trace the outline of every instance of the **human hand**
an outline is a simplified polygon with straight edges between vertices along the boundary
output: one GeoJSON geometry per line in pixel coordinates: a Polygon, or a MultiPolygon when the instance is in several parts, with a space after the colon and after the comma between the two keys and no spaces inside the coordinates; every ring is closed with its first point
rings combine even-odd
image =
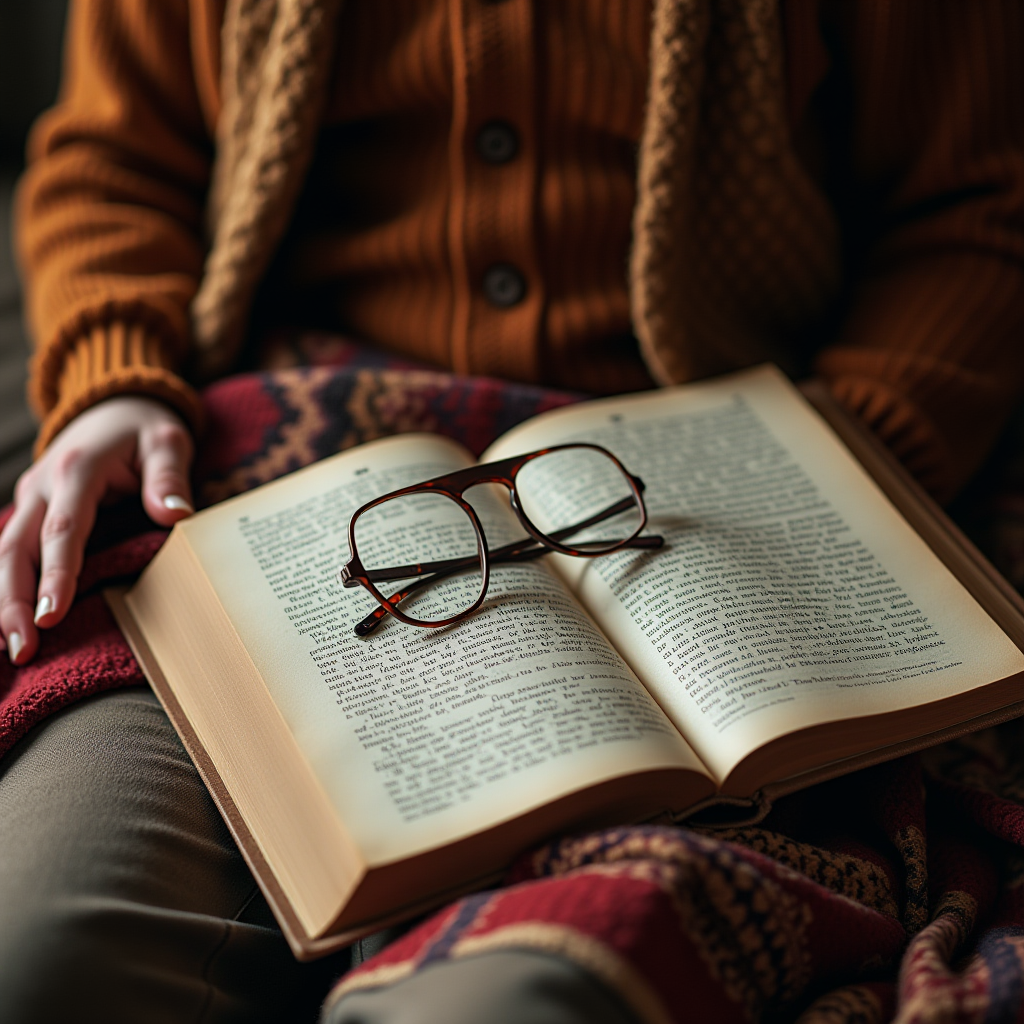
{"type": "Polygon", "coordinates": [[[78,415],[57,436],[42,456],[17,480],[14,512],[0,535],[0,628],[12,663],[23,664],[32,658],[38,648],[37,626],[49,628],[64,618],[73,600],[87,542],[101,499],[142,491],[143,508],[157,524],[168,527],[193,511],[188,475],[194,449],[191,435],[180,418],[167,406],[153,399],[126,396],[108,399],[78,415]]]}

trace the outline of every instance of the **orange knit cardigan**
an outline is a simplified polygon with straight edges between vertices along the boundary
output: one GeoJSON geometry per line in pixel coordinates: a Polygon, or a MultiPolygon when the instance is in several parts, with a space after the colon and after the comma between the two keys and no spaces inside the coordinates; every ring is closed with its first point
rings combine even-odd
{"type": "MultiPolygon", "coordinates": [[[[950,496],[982,459],[1024,386],[1024,14],[1016,0],[820,0],[785,0],[781,25],[777,0],[653,0],[647,105],[639,143],[628,288],[633,326],[648,370],[659,384],[679,381],[768,358],[821,374],[846,406],[864,418],[935,494],[950,496]],[[813,114],[819,140],[831,136],[846,148],[842,174],[823,189],[800,129],[813,114]]],[[[19,199],[18,234],[35,350],[29,392],[42,421],[39,451],[79,412],[109,395],[142,392],[169,403],[195,426],[201,413],[191,382],[227,371],[238,356],[251,304],[291,215],[314,151],[335,47],[338,0],[80,0],[71,11],[64,87],[58,104],[36,127],[19,199]]],[[[468,0],[448,0],[452,18],[468,17],[468,0]]]]}

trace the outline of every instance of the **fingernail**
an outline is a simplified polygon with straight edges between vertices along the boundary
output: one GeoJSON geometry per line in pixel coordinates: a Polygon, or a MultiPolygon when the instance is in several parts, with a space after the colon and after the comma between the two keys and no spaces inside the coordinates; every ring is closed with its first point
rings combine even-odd
{"type": "Polygon", "coordinates": [[[54,608],[54,602],[48,594],[40,598],[35,611],[34,617],[34,621],[37,625],[41,618],[50,613],[54,608]]]}
{"type": "Polygon", "coordinates": [[[178,495],[168,495],[163,500],[164,507],[170,510],[179,511],[184,511],[190,514],[194,512],[193,506],[185,499],[178,495]]]}
{"type": "Polygon", "coordinates": [[[10,659],[11,663],[16,663],[19,656],[24,647],[24,642],[20,633],[16,631],[10,633],[7,640],[10,659]]]}

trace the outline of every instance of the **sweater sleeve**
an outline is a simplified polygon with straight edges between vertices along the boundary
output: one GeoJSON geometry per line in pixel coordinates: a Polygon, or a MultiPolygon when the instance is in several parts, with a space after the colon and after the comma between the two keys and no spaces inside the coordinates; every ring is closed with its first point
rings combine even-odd
{"type": "Polygon", "coordinates": [[[897,5],[843,0],[840,37],[845,39],[853,100],[851,174],[855,181],[853,230],[863,235],[849,314],[837,339],[819,355],[816,367],[841,401],[868,422],[938,498],[949,499],[981,463],[1024,390],[1024,10],[1016,0],[902,0],[897,5]]]}
{"type": "Polygon", "coordinates": [[[66,37],[64,77],[58,104],[38,121],[29,142],[29,167],[20,184],[16,211],[18,248],[26,289],[28,318],[35,345],[29,380],[29,399],[42,420],[37,453],[76,415],[99,400],[118,394],[141,394],[167,401],[195,430],[202,412],[197,395],[178,373],[189,352],[188,306],[198,286],[204,257],[202,214],[213,149],[203,117],[192,67],[188,5],[181,0],[78,0],[72,3],[66,37]]]}

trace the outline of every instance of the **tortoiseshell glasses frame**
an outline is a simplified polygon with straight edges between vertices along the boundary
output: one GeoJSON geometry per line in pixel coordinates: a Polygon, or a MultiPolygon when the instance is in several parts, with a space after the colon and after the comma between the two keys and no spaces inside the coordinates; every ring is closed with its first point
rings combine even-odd
{"type": "Polygon", "coordinates": [[[488,588],[491,568],[494,564],[529,561],[554,551],[573,556],[590,558],[610,554],[626,548],[657,549],[665,543],[659,535],[638,536],[647,524],[647,511],[643,498],[644,484],[640,478],[629,473],[617,457],[600,445],[579,443],[550,447],[437,477],[384,494],[360,507],[349,520],[348,537],[351,557],[340,572],[344,587],[363,586],[380,605],[353,628],[357,636],[369,636],[390,615],[409,625],[437,628],[452,625],[472,615],[483,603],[488,588]],[[419,493],[435,493],[451,499],[466,513],[476,532],[477,556],[366,570],[360,558],[356,541],[356,525],[361,516],[389,500],[419,493]],[[617,467],[629,489],[629,495],[581,521],[545,534],[527,516],[515,481],[521,469],[529,463],[548,454],[583,449],[603,455],[617,467]],[[444,578],[478,567],[482,575],[482,586],[475,602],[457,614],[435,621],[425,622],[407,615],[399,605],[412,594],[444,578]],[[528,537],[490,550],[476,510],[463,497],[465,490],[480,484],[498,484],[509,490],[511,506],[528,537]],[[594,525],[635,508],[639,511],[639,525],[626,537],[572,544],[571,538],[594,525]],[[387,597],[376,584],[409,579],[413,581],[387,597]]]}

